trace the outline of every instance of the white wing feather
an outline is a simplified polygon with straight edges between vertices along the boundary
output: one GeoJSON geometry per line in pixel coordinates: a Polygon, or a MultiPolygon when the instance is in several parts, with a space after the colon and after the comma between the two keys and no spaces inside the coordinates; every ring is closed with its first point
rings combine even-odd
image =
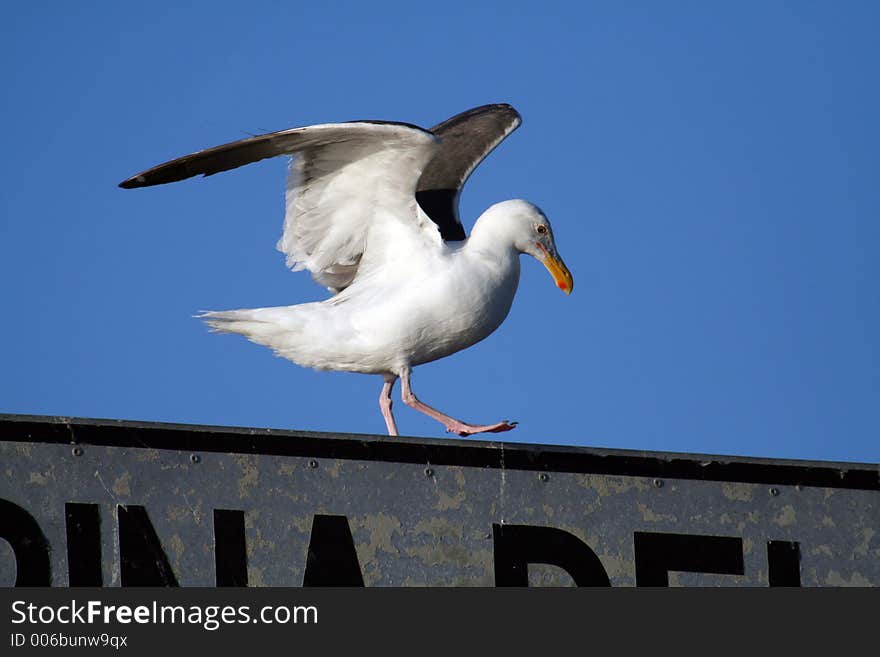
{"type": "Polygon", "coordinates": [[[287,255],[287,264],[294,270],[308,269],[316,281],[335,292],[351,284],[357,274],[390,258],[409,255],[412,248],[443,244],[437,226],[421,211],[414,198],[420,174],[437,150],[437,139],[426,131],[405,125],[355,122],[305,128],[315,137],[313,144],[296,152],[290,166],[286,196],[286,211],[283,234],[276,247],[287,255]]]}

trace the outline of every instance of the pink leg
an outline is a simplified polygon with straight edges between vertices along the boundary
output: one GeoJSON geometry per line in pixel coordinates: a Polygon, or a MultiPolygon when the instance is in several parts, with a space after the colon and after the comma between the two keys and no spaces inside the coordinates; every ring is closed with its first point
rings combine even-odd
{"type": "Polygon", "coordinates": [[[379,403],[381,411],[387,427],[388,435],[397,437],[398,433],[395,420],[392,413],[392,400],[390,395],[397,377],[395,376],[386,376],[384,384],[379,399],[379,403]]]}
{"type": "Polygon", "coordinates": [[[489,432],[494,433],[509,431],[515,427],[517,423],[505,421],[490,425],[473,425],[462,422],[440,412],[417,399],[410,386],[410,370],[406,369],[401,372],[402,394],[402,399],[408,406],[433,418],[446,426],[446,431],[465,436],[477,433],[489,432]]]}

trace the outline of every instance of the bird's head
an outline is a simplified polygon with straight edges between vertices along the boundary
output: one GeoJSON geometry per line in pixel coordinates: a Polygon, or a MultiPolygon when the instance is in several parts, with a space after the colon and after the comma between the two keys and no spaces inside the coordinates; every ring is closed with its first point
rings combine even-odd
{"type": "Polygon", "coordinates": [[[547,268],[557,286],[566,294],[570,294],[573,288],[573,278],[558,252],[549,220],[539,208],[530,202],[518,199],[505,201],[492,206],[486,213],[488,221],[486,223],[498,231],[503,231],[518,252],[533,256],[547,268]]]}

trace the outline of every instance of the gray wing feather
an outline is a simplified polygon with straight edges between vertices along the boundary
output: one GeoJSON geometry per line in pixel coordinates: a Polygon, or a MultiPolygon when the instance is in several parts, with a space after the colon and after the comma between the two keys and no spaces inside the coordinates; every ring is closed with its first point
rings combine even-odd
{"type": "Polygon", "coordinates": [[[471,109],[452,117],[429,130],[441,139],[438,152],[425,169],[419,180],[416,196],[418,203],[429,217],[437,224],[444,241],[463,241],[466,235],[459,217],[459,197],[463,186],[474,169],[511,133],[521,124],[521,118],[518,112],[508,104],[492,104],[471,109]]]}
{"type": "MultiPolygon", "coordinates": [[[[439,140],[434,156],[423,169],[416,188],[416,200],[427,216],[436,224],[443,239],[447,241],[463,241],[466,235],[459,217],[459,197],[463,186],[473,171],[521,122],[521,116],[508,104],[493,104],[473,108],[450,118],[428,130],[439,140]]],[[[290,129],[247,138],[193,153],[153,167],[127,179],[118,185],[123,188],[136,188],[175,182],[199,175],[209,176],[267,158],[283,155],[292,155],[316,148],[346,148],[347,140],[354,151],[356,137],[348,132],[343,124],[290,129]]],[[[328,266],[313,275],[328,277],[324,283],[335,289],[344,288],[358,266],[354,255],[349,259],[328,266]],[[334,276],[341,277],[344,281],[329,280],[334,276]]],[[[405,127],[425,132],[412,124],[389,121],[361,121],[348,123],[364,123],[405,127]]],[[[282,248],[289,256],[299,249],[282,248]]],[[[309,158],[301,156],[300,163],[307,166],[309,158]]],[[[282,242],[289,236],[286,229],[282,242]]]]}
{"type": "MultiPolygon", "coordinates": [[[[322,134],[317,138],[307,127],[290,129],[247,138],[199,151],[150,168],[121,182],[118,187],[129,189],[163,184],[180,181],[198,175],[209,176],[265,159],[281,155],[291,155],[302,149],[342,140],[346,135],[322,134]]],[[[423,131],[423,129],[407,123],[387,121],[352,121],[351,123],[368,123],[380,125],[396,125],[423,131]]]]}
{"type": "MultiPolygon", "coordinates": [[[[491,104],[467,110],[433,127],[429,130],[441,140],[437,154],[422,173],[417,186],[416,199],[424,211],[438,227],[445,241],[459,241],[467,236],[459,218],[459,197],[463,186],[472,172],[521,122],[520,114],[508,104],[491,104]]],[[[127,179],[118,185],[123,188],[136,188],[175,182],[199,175],[208,176],[264,159],[286,154],[291,154],[304,147],[308,137],[300,128],[251,137],[196,152],[153,167],[127,179]]],[[[417,128],[410,124],[395,122],[372,122],[417,128]]]]}

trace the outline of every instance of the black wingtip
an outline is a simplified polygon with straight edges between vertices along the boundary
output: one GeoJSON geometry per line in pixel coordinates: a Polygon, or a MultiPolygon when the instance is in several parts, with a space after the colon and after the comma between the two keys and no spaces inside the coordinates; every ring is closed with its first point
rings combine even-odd
{"type": "Polygon", "coordinates": [[[140,187],[144,185],[145,180],[143,176],[138,175],[123,181],[117,186],[124,189],[129,189],[136,188],[140,187]]]}
{"type": "Polygon", "coordinates": [[[491,106],[496,107],[499,109],[502,109],[510,111],[519,116],[519,113],[511,104],[507,103],[498,103],[491,106]]]}
{"type": "Polygon", "coordinates": [[[492,103],[474,108],[470,111],[478,112],[495,111],[501,111],[511,113],[519,117],[519,113],[510,103],[492,103]]]}
{"type": "Polygon", "coordinates": [[[497,105],[499,110],[503,110],[507,112],[512,115],[516,122],[518,127],[522,122],[522,117],[520,113],[511,105],[507,103],[502,103],[497,105]]]}

